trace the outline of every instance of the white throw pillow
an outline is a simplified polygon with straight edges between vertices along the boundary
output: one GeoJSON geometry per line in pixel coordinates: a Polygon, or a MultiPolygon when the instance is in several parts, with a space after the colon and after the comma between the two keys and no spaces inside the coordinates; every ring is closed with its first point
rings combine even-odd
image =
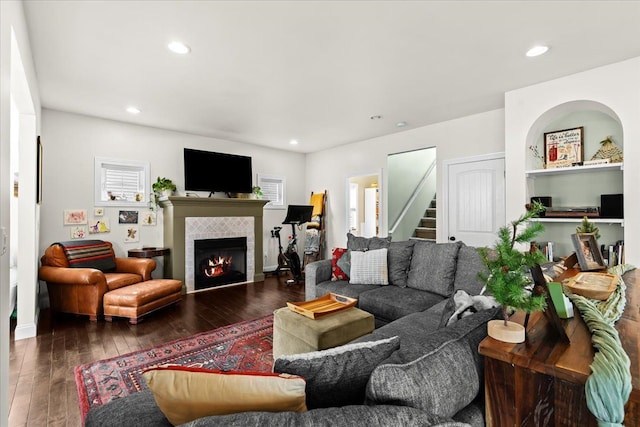
{"type": "Polygon", "coordinates": [[[388,278],[387,259],[388,248],[372,250],[363,252],[359,251],[351,251],[351,261],[350,278],[349,282],[352,284],[362,284],[385,285],[389,284],[388,278]]]}

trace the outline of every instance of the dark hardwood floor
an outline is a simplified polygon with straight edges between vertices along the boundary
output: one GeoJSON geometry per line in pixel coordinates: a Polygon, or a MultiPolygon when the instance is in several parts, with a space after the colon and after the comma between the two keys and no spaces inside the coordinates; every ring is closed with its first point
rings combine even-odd
{"type": "MultiPolygon", "coordinates": [[[[274,309],[284,306],[287,301],[304,301],[304,284],[286,285],[286,276],[268,277],[264,282],[214,289],[209,291],[186,295],[180,303],[151,314],[137,325],[130,325],[126,319],[114,319],[113,324],[101,320],[91,323],[87,317],[51,313],[48,309],[41,312],[37,337],[14,342],[11,335],[9,393],[10,405],[9,426],[81,426],[81,421],[73,369],[78,365],[135,351],[183,337],[272,313],[274,309]]],[[[12,321],[11,330],[16,326],[12,321]]]]}

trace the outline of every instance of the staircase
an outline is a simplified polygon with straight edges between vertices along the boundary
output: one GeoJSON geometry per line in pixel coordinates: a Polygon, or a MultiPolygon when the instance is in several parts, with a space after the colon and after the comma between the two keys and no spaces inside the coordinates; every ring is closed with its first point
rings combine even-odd
{"type": "Polygon", "coordinates": [[[424,216],[420,221],[419,227],[416,227],[414,235],[417,238],[434,241],[436,241],[436,199],[434,195],[434,199],[431,201],[429,206],[426,210],[424,216]]]}

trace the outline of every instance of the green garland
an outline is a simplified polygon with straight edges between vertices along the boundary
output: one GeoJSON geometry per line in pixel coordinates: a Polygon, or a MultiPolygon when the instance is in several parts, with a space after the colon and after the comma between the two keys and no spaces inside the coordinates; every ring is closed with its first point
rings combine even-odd
{"type": "Polygon", "coordinates": [[[620,277],[617,288],[606,301],[599,301],[586,298],[572,293],[567,287],[563,286],[564,292],[578,308],[584,320],[592,334],[592,343],[596,351],[591,367],[592,372],[585,384],[585,393],[588,408],[596,418],[599,426],[604,427],[623,426],[624,416],[624,406],[630,395],[632,388],[630,370],[630,361],[621,344],[618,333],[613,325],[622,315],[626,302],[626,285],[620,276],[636,267],[628,265],[619,265],[608,270],[610,274],[616,274],[620,277]]]}

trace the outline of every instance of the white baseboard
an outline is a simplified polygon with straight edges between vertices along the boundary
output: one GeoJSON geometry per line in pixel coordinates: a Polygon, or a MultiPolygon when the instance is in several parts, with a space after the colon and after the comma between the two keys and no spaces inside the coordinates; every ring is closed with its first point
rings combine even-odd
{"type": "Polygon", "coordinates": [[[16,341],[19,340],[36,337],[37,333],[37,327],[39,316],[40,311],[37,307],[34,322],[25,325],[21,325],[16,327],[14,333],[14,338],[16,341]]]}

